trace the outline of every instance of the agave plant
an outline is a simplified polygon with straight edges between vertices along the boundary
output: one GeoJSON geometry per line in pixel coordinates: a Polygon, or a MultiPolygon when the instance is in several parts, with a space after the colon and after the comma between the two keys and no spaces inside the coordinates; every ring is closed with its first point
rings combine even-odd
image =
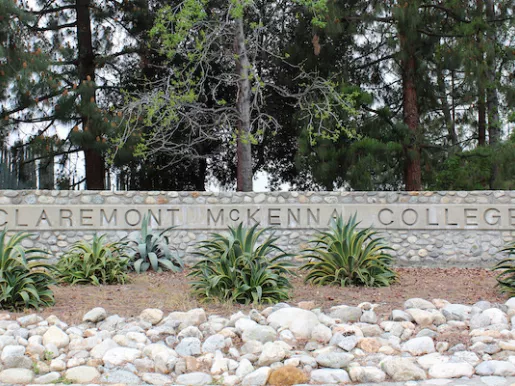
{"type": "Polygon", "coordinates": [[[491,270],[503,270],[496,276],[497,284],[501,292],[509,294],[510,296],[514,296],[515,294],[515,242],[510,242],[500,251],[508,253],[508,257],[498,262],[491,270]]]}
{"type": "Polygon", "coordinates": [[[194,294],[205,300],[214,299],[245,304],[254,303],[273,303],[282,301],[288,298],[288,289],[292,287],[286,275],[291,273],[291,264],[283,259],[289,256],[274,243],[278,239],[271,234],[261,245],[258,240],[268,228],[257,230],[257,225],[247,229],[240,223],[236,228],[230,227],[228,236],[213,234],[210,240],[200,243],[196,255],[200,256],[200,261],[193,266],[192,271],[188,276],[194,278],[191,284],[194,294]]]}
{"type": "Polygon", "coordinates": [[[95,234],[91,243],[84,241],[79,241],[72,245],[68,251],[61,257],[56,266],[56,275],[61,282],[73,285],[78,284],[91,284],[95,285],[106,284],[124,284],[127,280],[127,273],[129,261],[128,250],[129,248],[127,243],[123,241],[115,242],[105,242],[106,235],[98,236],[95,234]]]}
{"type": "Polygon", "coordinates": [[[20,243],[30,235],[26,233],[16,233],[7,240],[7,231],[5,228],[0,234],[0,309],[19,310],[26,308],[36,308],[50,306],[55,303],[53,293],[48,286],[55,283],[49,272],[49,265],[45,262],[47,253],[46,251],[40,249],[34,248],[25,249],[20,243]]]}
{"type": "Polygon", "coordinates": [[[141,229],[141,236],[140,240],[136,241],[136,246],[135,251],[130,257],[129,265],[131,269],[138,273],[146,272],[150,267],[153,271],[160,272],[167,270],[171,270],[175,272],[182,270],[184,266],[180,257],[176,254],[172,254],[169,248],[169,238],[164,234],[175,227],[170,227],[157,234],[153,234],[149,228],[150,214],[143,218],[141,229]]]}
{"type": "Polygon", "coordinates": [[[345,224],[341,216],[333,221],[328,232],[321,232],[311,241],[312,247],[304,250],[306,253],[303,257],[310,260],[300,268],[308,272],[304,281],[319,285],[337,285],[341,286],[360,285],[374,287],[388,286],[397,279],[397,274],[390,268],[394,258],[386,252],[392,249],[385,243],[383,238],[376,237],[377,233],[368,228],[357,231],[356,215],[353,215],[345,224]]]}

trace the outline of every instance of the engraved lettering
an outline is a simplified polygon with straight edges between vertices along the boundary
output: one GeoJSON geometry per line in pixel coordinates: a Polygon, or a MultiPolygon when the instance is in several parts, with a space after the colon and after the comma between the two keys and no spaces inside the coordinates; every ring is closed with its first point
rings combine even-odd
{"type": "Polygon", "coordinates": [[[401,215],[401,218],[404,224],[409,226],[413,226],[418,220],[418,212],[413,209],[409,208],[404,210],[401,215]]]}
{"type": "Polygon", "coordinates": [[[149,225],[153,223],[152,222],[153,220],[156,224],[156,226],[160,226],[161,224],[161,209],[158,209],[158,213],[157,217],[156,214],[150,209],[148,210],[149,221],[149,225]]]}
{"type": "Polygon", "coordinates": [[[7,219],[7,215],[8,215],[6,211],[2,209],[0,209],[0,212],[4,214],[5,215],[4,219],[5,219],[3,223],[1,224],[0,225],[1,226],[6,226],[8,223],[7,219]]]}
{"type": "Polygon", "coordinates": [[[465,225],[468,225],[475,226],[479,225],[477,221],[477,210],[479,209],[473,208],[466,208],[464,209],[465,219],[465,225]],[[475,212],[476,213],[471,213],[471,212],[475,212]]]}
{"type": "Polygon", "coordinates": [[[510,208],[509,211],[510,222],[510,226],[515,226],[515,208],[510,208]]]}
{"type": "Polygon", "coordinates": [[[501,212],[497,209],[493,208],[490,208],[484,211],[484,220],[487,224],[492,225],[497,225],[500,223],[501,217],[499,214],[501,212]],[[494,212],[494,215],[489,213],[494,212]]]}
{"type": "Polygon", "coordinates": [[[177,225],[175,223],[175,212],[179,212],[179,209],[175,208],[171,208],[173,209],[167,209],[167,212],[171,212],[171,225],[173,226],[177,225]]]}
{"type": "Polygon", "coordinates": [[[224,225],[223,215],[224,211],[224,209],[220,209],[219,213],[218,211],[218,215],[215,220],[215,218],[212,213],[211,209],[207,209],[208,225],[211,225],[211,219],[214,223],[214,225],[218,225],[218,221],[222,222],[221,223],[220,225],[224,225]]]}
{"type": "Polygon", "coordinates": [[[336,220],[340,215],[337,210],[338,209],[334,209],[332,212],[330,217],[329,218],[327,225],[328,225],[332,224],[330,223],[336,220]]]}
{"type": "Polygon", "coordinates": [[[232,209],[229,213],[229,218],[233,221],[238,221],[240,218],[240,214],[238,209],[232,209]],[[232,215],[235,214],[235,216],[232,215]]]}
{"type": "Polygon", "coordinates": [[[280,214],[280,209],[278,208],[269,208],[268,213],[268,225],[281,225],[281,222],[280,215],[279,215],[273,213],[275,212],[279,212],[279,214],[280,214]]]}
{"type": "Polygon", "coordinates": [[[130,226],[134,226],[138,225],[141,221],[141,213],[136,209],[129,209],[125,214],[125,220],[126,224],[130,226]],[[133,213],[137,216],[135,216],[136,220],[131,222],[130,219],[132,213],[133,213]]]}
{"type": "MultiPolygon", "coordinates": [[[[429,210],[431,209],[427,208],[426,210],[427,218],[427,225],[430,226],[437,226],[439,225],[438,221],[434,222],[431,222],[431,214],[433,214],[435,213],[429,210]]],[[[433,218],[436,218],[438,216],[433,216],[433,218]]]]}
{"type": "Polygon", "coordinates": [[[311,221],[313,218],[313,220],[316,225],[320,225],[320,211],[319,207],[316,211],[316,217],[310,208],[307,209],[308,225],[311,225],[311,221]]]}
{"type": "Polygon", "coordinates": [[[447,207],[445,210],[445,225],[452,226],[457,226],[458,224],[459,223],[454,223],[450,222],[449,217],[449,210],[447,207]]]}
{"type": "Polygon", "coordinates": [[[292,209],[289,208],[287,211],[288,224],[291,226],[293,226],[293,222],[295,222],[296,224],[300,224],[301,213],[300,212],[300,208],[297,208],[297,213],[296,217],[292,209]],[[293,218],[293,221],[292,220],[293,218]]]}
{"type": "Polygon", "coordinates": [[[251,209],[248,209],[247,212],[247,221],[249,226],[251,225],[250,222],[252,219],[254,222],[254,224],[252,225],[259,224],[259,221],[254,218],[254,217],[260,210],[261,209],[257,209],[254,213],[251,213],[251,209]]]}
{"type": "Polygon", "coordinates": [[[390,215],[391,216],[393,216],[393,212],[392,210],[388,208],[383,208],[385,209],[381,209],[378,214],[378,221],[383,225],[387,226],[393,223],[395,221],[390,217],[390,221],[384,219],[382,215],[384,212],[388,212],[390,215]]]}
{"type": "Polygon", "coordinates": [[[60,209],[60,221],[59,223],[61,227],[66,226],[73,227],[72,212],[71,210],[67,209],[60,209]],[[64,220],[68,220],[68,224],[66,225],[64,224],[64,220]]]}
{"type": "Polygon", "coordinates": [[[38,227],[42,224],[40,223],[44,221],[51,227],[52,226],[48,218],[48,216],[45,210],[42,210],[42,211],[36,224],[36,227],[38,227]]]}
{"type": "Polygon", "coordinates": [[[19,209],[15,209],[15,226],[23,227],[27,227],[29,225],[27,224],[23,224],[19,222],[19,209]]]}
{"type": "Polygon", "coordinates": [[[102,226],[105,224],[110,225],[111,223],[111,221],[113,221],[115,226],[119,225],[118,224],[117,219],[117,209],[113,209],[112,213],[111,211],[111,216],[108,218],[105,210],[104,209],[100,209],[100,213],[101,225],[102,226]]]}
{"type": "Polygon", "coordinates": [[[91,222],[88,221],[92,221],[92,216],[90,215],[86,215],[86,212],[93,212],[93,209],[80,209],[80,225],[83,226],[91,226],[95,225],[91,222]]]}

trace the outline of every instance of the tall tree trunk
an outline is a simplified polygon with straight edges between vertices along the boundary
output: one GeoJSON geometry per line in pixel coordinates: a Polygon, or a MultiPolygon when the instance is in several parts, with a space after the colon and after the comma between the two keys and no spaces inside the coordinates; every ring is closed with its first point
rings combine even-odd
{"type": "MultiPolygon", "coordinates": [[[[488,82],[486,90],[488,118],[488,124],[489,144],[495,144],[499,142],[501,135],[501,129],[499,113],[499,101],[497,89],[496,72],[496,40],[495,25],[490,23],[487,35],[488,46],[486,59],[487,61],[487,76],[488,82]]],[[[488,20],[495,20],[495,13],[494,2],[491,0],[486,0],[486,15],[488,20]]]]}
{"type": "MultiPolygon", "coordinates": [[[[95,91],[95,69],[94,54],[92,44],[92,39],[90,13],[90,0],[76,0],[77,27],[78,47],[78,72],[81,83],[81,118],[84,132],[90,130],[93,140],[100,134],[87,113],[96,102],[95,91]]],[[[105,163],[102,154],[95,148],[94,143],[91,144],[87,143],[84,147],[86,178],[86,188],[89,190],[101,190],[105,189],[105,163]]]]}
{"type": "MultiPolygon", "coordinates": [[[[485,74],[484,65],[485,67],[483,52],[483,31],[479,30],[477,34],[477,44],[480,57],[477,59],[478,67],[477,75],[478,93],[478,145],[483,147],[486,143],[486,114],[485,91],[485,74]]],[[[477,0],[476,4],[477,8],[478,17],[483,17],[484,5],[483,0],[477,0]]]]}
{"type": "Polygon", "coordinates": [[[451,108],[448,101],[444,75],[440,62],[437,67],[437,82],[440,95],[441,104],[446,126],[448,131],[448,137],[453,147],[456,147],[458,143],[458,139],[457,134],[455,128],[455,123],[452,117],[451,108]]]}
{"type": "Polygon", "coordinates": [[[237,72],[239,75],[237,101],[237,106],[239,118],[237,132],[237,191],[252,191],[253,187],[252,155],[251,150],[250,111],[250,95],[251,87],[249,77],[250,64],[246,48],[243,19],[239,18],[236,22],[237,33],[235,39],[235,51],[237,58],[236,62],[237,72]]]}
{"type": "Polygon", "coordinates": [[[418,191],[422,189],[421,176],[421,155],[420,148],[418,144],[419,116],[418,102],[416,84],[416,74],[417,64],[415,54],[415,48],[404,33],[400,32],[401,53],[402,57],[401,61],[402,71],[403,103],[403,119],[410,132],[410,137],[409,144],[404,145],[405,167],[405,174],[404,179],[406,191],[418,191]]]}

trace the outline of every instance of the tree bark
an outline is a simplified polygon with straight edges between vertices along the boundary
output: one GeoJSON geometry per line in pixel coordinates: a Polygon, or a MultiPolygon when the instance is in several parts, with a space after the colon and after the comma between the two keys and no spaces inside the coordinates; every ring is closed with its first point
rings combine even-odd
{"type": "MultiPolygon", "coordinates": [[[[497,89],[496,68],[496,40],[495,27],[489,27],[487,34],[488,47],[487,54],[487,75],[488,83],[486,91],[488,118],[488,124],[489,144],[495,144],[500,141],[501,133],[501,129],[499,113],[499,101],[497,89]]],[[[493,20],[495,17],[495,10],[493,0],[486,0],[486,15],[488,20],[493,20]]]]}
{"type": "Polygon", "coordinates": [[[439,63],[437,66],[437,82],[439,90],[442,110],[444,116],[445,122],[448,132],[448,137],[451,143],[452,147],[456,147],[458,143],[458,138],[455,127],[455,123],[452,116],[451,112],[451,108],[449,105],[443,70],[439,63]]]}
{"type": "Polygon", "coordinates": [[[401,32],[400,35],[402,76],[403,98],[403,119],[408,128],[410,133],[409,144],[404,145],[405,167],[404,175],[405,189],[408,191],[419,191],[422,189],[421,176],[421,151],[418,143],[419,117],[418,99],[416,85],[416,74],[417,64],[415,54],[415,48],[411,42],[409,42],[407,36],[401,32]]]}
{"type": "Polygon", "coordinates": [[[237,133],[237,191],[242,191],[247,192],[253,190],[253,177],[252,164],[250,120],[250,97],[251,87],[249,77],[250,64],[246,48],[244,27],[243,26],[243,19],[239,18],[236,22],[235,53],[237,58],[236,63],[237,73],[239,77],[238,82],[237,107],[239,117],[238,121],[237,133]]]}
{"type": "MultiPolygon", "coordinates": [[[[96,102],[95,91],[95,70],[94,53],[92,43],[92,38],[90,14],[90,0],[76,0],[78,51],[78,73],[81,84],[81,118],[84,132],[89,130],[94,141],[100,134],[89,117],[88,112],[96,102]]],[[[83,150],[85,157],[86,187],[89,190],[101,190],[105,189],[105,164],[103,156],[94,146],[94,142],[90,144],[86,142],[83,150]]]]}

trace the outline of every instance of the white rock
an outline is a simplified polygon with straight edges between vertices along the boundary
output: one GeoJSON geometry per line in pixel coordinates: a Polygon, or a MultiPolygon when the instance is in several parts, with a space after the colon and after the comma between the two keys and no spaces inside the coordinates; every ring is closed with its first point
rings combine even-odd
{"type": "Polygon", "coordinates": [[[96,323],[105,320],[107,316],[107,313],[105,309],[100,307],[96,307],[86,313],[83,317],[83,322],[91,322],[96,323]]]}
{"type": "Polygon", "coordinates": [[[506,315],[504,312],[497,308],[491,308],[483,311],[482,314],[490,318],[490,325],[499,324],[507,324],[508,320],[506,315]]]}
{"type": "Polygon", "coordinates": [[[0,358],[3,362],[4,361],[9,357],[16,357],[23,356],[25,353],[26,349],[24,346],[18,345],[8,345],[3,348],[0,358]]]}
{"type": "Polygon", "coordinates": [[[224,336],[219,334],[215,334],[207,338],[203,344],[202,345],[202,352],[205,353],[214,353],[218,350],[222,350],[225,346],[225,338],[224,336]]]}
{"type": "Polygon", "coordinates": [[[385,381],[386,375],[385,373],[376,367],[370,366],[361,367],[360,365],[356,367],[350,367],[349,372],[350,379],[354,382],[367,383],[381,383],[385,381]]]}
{"type": "Polygon", "coordinates": [[[505,304],[507,306],[510,308],[515,308],[515,297],[512,297],[506,301],[505,304]]]}
{"type": "Polygon", "coordinates": [[[310,311],[298,308],[290,307],[288,308],[282,308],[272,313],[267,319],[268,323],[277,327],[290,329],[294,335],[296,339],[310,340],[313,328],[320,323],[316,314],[310,311]]]}
{"type": "Polygon", "coordinates": [[[336,369],[340,369],[345,367],[354,359],[354,355],[348,353],[338,352],[327,352],[317,355],[315,358],[317,362],[320,366],[325,367],[336,369]]]}
{"type": "Polygon", "coordinates": [[[61,377],[60,373],[56,372],[51,372],[46,374],[42,375],[39,376],[34,379],[34,383],[37,384],[44,384],[57,383],[54,381],[57,381],[61,377]]]}
{"type": "Polygon", "coordinates": [[[434,316],[432,312],[426,310],[418,309],[407,309],[406,311],[418,325],[425,326],[427,326],[433,324],[434,316]]]}
{"type": "Polygon", "coordinates": [[[142,311],[139,317],[141,319],[154,325],[158,324],[163,318],[164,314],[161,310],[153,308],[149,308],[142,311]]]}
{"type": "Polygon", "coordinates": [[[276,362],[280,362],[288,355],[291,348],[289,345],[284,342],[280,341],[274,342],[268,342],[263,346],[263,350],[258,360],[258,366],[266,366],[276,362]]]}
{"type": "Polygon", "coordinates": [[[142,374],[141,375],[141,379],[145,382],[149,384],[156,385],[165,385],[170,384],[172,383],[172,379],[168,376],[163,374],[155,373],[144,373],[142,374]]]}
{"type": "Polygon", "coordinates": [[[59,359],[55,359],[51,361],[50,365],[50,369],[53,371],[62,371],[66,369],[66,364],[63,360],[59,359]]]}
{"type": "Polygon", "coordinates": [[[72,368],[68,369],[65,374],[65,378],[66,378],[76,383],[93,383],[100,378],[100,374],[95,367],[87,366],[79,366],[72,368]]]}
{"type": "Polygon", "coordinates": [[[468,363],[473,366],[475,366],[480,363],[480,360],[476,353],[469,351],[459,351],[454,353],[452,357],[453,361],[458,362],[463,361],[468,363]]]}
{"type": "Polygon", "coordinates": [[[426,375],[425,371],[415,364],[408,358],[393,357],[385,360],[380,363],[381,369],[396,382],[404,381],[419,380],[426,380],[426,375]]]}
{"type": "Polygon", "coordinates": [[[102,359],[105,364],[109,364],[115,366],[119,366],[128,362],[132,362],[136,359],[140,358],[142,356],[142,352],[137,349],[122,347],[117,347],[108,350],[103,356],[102,359]]]}
{"type": "Polygon", "coordinates": [[[177,336],[178,340],[186,338],[191,337],[197,338],[201,340],[203,339],[203,335],[199,328],[195,326],[188,326],[180,331],[180,332],[177,336]]]}
{"type": "Polygon", "coordinates": [[[242,381],[242,386],[265,386],[272,370],[270,367],[262,367],[245,376],[242,381]]]}
{"type": "Polygon", "coordinates": [[[333,369],[318,369],[311,372],[311,381],[316,383],[327,384],[343,384],[351,382],[348,374],[345,370],[333,369]]]}
{"type": "Polygon", "coordinates": [[[30,383],[33,379],[33,371],[26,369],[22,369],[14,368],[12,369],[7,369],[0,372],[0,382],[8,384],[26,384],[30,383]]]}
{"type": "Polygon", "coordinates": [[[111,339],[106,339],[91,349],[90,354],[92,358],[98,359],[102,358],[108,350],[119,347],[119,345],[111,339]]]}
{"type": "Polygon", "coordinates": [[[43,336],[43,345],[54,344],[58,348],[64,348],[69,344],[70,340],[67,334],[59,328],[55,326],[51,326],[45,333],[43,336]]]}
{"type": "Polygon", "coordinates": [[[248,359],[244,358],[240,362],[238,367],[235,373],[238,377],[243,378],[247,375],[251,373],[255,370],[254,367],[248,359]]]}
{"type": "Polygon", "coordinates": [[[481,363],[476,366],[476,372],[478,375],[487,376],[493,375],[494,376],[515,376],[515,365],[507,361],[489,360],[481,363]]]}
{"type": "Polygon", "coordinates": [[[332,337],[332,332],[330,328],[322,324],[319,324],[314,327],[312,331],[311,338],[316,341],[324,344],[330,341],[332,337]]]}
{"type": "Polygon", "coordinates": [[[418,356],[435,352],[434,341],[429,337],[421,337],[417,338],[410,339],[401,346],[401,350],[405,352],[409,352],[411,355],[418,356]]]}
{"type": "Polygon", "coordinates": [[[423,369],[427,370],[436,364],[439,364],[449,362],[450,357],[443,356],[439,353],[433,353],[425,355],[424,355],[416,359],[418,363],[423,369]]]}
{"type": "Polygon", "coordinates": [[[178,376],[176,382],[181,385],[194,386],[201,386],[209,384],[212,382],[212,377],[208,374],[200,372],[192,372],[194,373],[183,374],[178,376]]]}
{"type": "Polygon", "coordinates": [[[199,339],[197,338],[185,338],[176,346],[175,351],[181,356],[191,356],[200,355],[201,353],[201,343],[199,339]]]}
{"type": "Polygon", "coordinates": [[[468,363],[464,362],[458,363],[449,363],[441,363],[435,364],[429,369],[429,373],[430,377],[435,378],[452,378],[471,377],[474,373],[474,367],[468,363]]]}
{"type": "Polygon", "coordinates": [[[254,324],[249,326],[242,329],[243,332],[241,337],[243,342],[254,341],[258,341],[262,343],[271,342],[276,341],[277,333],[275,329],[269,326],[259,325],[252,321],[254,324]]]}
{"type": "Polygon", "coordinates": [[[180,322],[180,330],[188,326],[198,326],[203,323],[207,321],[206,315],[204,310],[200,308],[196,308],[198,309],[193,309],[187,312],[173,312],[169,314],[166,318],[166,320],[176,320],[180,322]]]}
{"type": "Polygon", "coordinates": [[[405,309],[421,309],[423,310],[436,309],[435,305],[432,303],[424,299],[418,298],[412,298],[405,301],[404,306],[405,309]]]}
{"type": "Polygon", "coordinates": [[[261,342],[252,340],[251,341],[247,341],[240,349],[242,355],[249,354],[254,354],[258,355],[262,352],[263,348],[263,344],[261,342]]]}

